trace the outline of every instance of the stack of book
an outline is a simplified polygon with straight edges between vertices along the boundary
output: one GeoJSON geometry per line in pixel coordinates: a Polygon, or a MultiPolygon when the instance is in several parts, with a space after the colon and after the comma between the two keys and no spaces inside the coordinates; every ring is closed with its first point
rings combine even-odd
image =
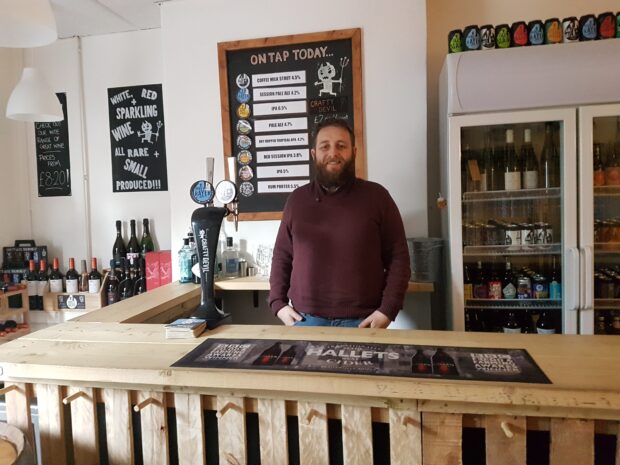
{"type": "Polygon", "coordinates": [[[198,336],[206,329],[206,320],[202,319],[189,318],[185,319],[178,319],[169,324],[165,325],[166,338],[189,338],[198,336]]]}

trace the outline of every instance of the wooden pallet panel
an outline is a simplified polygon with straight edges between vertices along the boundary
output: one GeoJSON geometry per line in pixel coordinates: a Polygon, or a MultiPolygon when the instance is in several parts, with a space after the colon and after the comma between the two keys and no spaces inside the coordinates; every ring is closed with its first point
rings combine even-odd
{"type": "Polygon", "coordinates": [[[7,423],[20,429],[29,441],[31,445],[34,444],[33,439],[33,430],[30,407],[31,395],[30,385],[23,383],[6,383],[5,388],[7,391],[5,395],[7,423]],[[8,390],[10,386],[15,386],[15,389],[8,390]]]}
{"type": "Polygon", "coordinates": [[[206,461],[204,417],[201,396],[197,394],[193,394],[175,393],[174,398],[176,413],[177,441],[178,447],[178,461],[179,465],[205,465],[206,461]]]}
{"type": "Polygon", "coordinates": [[[245,465],[247,461],[246,436],[245,413],[244,399],[239,397],[218,396],[216,401],[218,423],[219,457],[221,465],[245,465]]]}
{"type": "Polygon", "coordinates": [[[550,465],[562,465],[572,463],[582,465],[594,465],[594,421],[590,420],[581,420],[557,418],[552,418],[550,424],[551,441],[550,452],[550,465]]]}
{"type": "Polygon", "coordinates": [[[142,447],[143,463],[151,465],[169,465],[168,432],[166,402],[164,393],[151,391],[139,391],[137,394],[138,407],[143,406],[140,411],[140,416],[142,447]]]}
{"type": "Polygon", "coordinates": [[[67,461],[65,438],[63,405],[60,386],[43,384],[36,384],[36,391],[38,410],[42,462],[47,465],[65,465],[67,461]]]}
{"type": "Polygon", "coordinates": [[[288,465],[288,437],[286,419],[286,408],[285,401],[281,400],[276,400],[258,399],[258,406],[260,446],[261,463],[275,465],[288,465]]]}
{"type": "Polygon", "coordinates": [[[343,449],[343,456],[344,462],[348,465],[372,465],[373,461],[372,427],[371,410],[369,407],[361,407],[342,405],[341,409],[342,423],[343,449]]]}
{"type": "Polygon", "coordinates": [[[462,415],[458,414],[429,413],[422,414],[423,434],[423,465],[462,465],[462,415]]]}
{"type": "Polygon", "coordinates": [[[327,411],[326,405],[322,403],[306,402],[298,402],[299,443],[300,459],[300,465],[323,465],[329,463],[327,411]]]}
{"type": "Polygon", "coordinates": [[[131,405],[130,392],[125,390],[110,389],[106,389],[102,391],[102,396],[105,406],[106,438],[108,454],[108,460],[110,465],[132,465],[135,463],[134,459],[133,430],[131,418],[131,405]]]}
{"type": "Polygon", "coordinates": [[[67,400],[74,398],[70,401],[71,415],[71,422],[73,445],[74,460],[75,464],[94,465],[99,464],[98,426],[97,422],[96,403],[93,388],[87,388],[69,387],[67,391],[67,400]]]}
{"type": "Polygon", "coordinates": [[[421,414],[417,410],[409,409],[405,410],[389,409],[390,458],[391,465],[422,465],[422,439],[421,414]]]}
{"type": "Polygon", "coordinates": [[[488,465],[526,465],[526,438],[527,432],[526,417],[495,415],[485,417],[486,463],[488,465]]]}

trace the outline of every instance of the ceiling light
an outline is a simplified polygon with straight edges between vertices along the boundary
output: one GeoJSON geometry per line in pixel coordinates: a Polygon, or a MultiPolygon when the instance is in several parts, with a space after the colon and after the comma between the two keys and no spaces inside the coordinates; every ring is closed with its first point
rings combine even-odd
{"type": "Polygon", "coordinates": [[[0,47],[23,48],[37,47],[50,44],[58,38],[55,18],[49,0],[0,0],[0,47]]]}
{"type": "Polygon", "coordinates": [[[64,119],[62,107],[56,95],[51,89],[39,71],[34,68],[26,67],[23,71],[21,79],[13,91],[7,104],[6,117],[15,120],[33,122],[48,122],[61,121],[64,119]]]}

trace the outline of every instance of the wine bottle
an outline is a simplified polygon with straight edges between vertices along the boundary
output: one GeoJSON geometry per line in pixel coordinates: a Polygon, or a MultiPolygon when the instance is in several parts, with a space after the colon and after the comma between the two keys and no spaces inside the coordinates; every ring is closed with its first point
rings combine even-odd
{"type": "Polygon", "coordinates": [[[602,161],[601,152],[601,146],[599,143],[595,143],[593,153],[594,151],[593,166],[593,184],[595,187],[600,186],[604,186],[606,181],[605,178],[605,168],[602,161]]]}
{"type": "Polygon", "coordinates": [[[538,188],[538,163],[536,155],[531,142],[531,130],[527,127],[524,131],[524,142],[521,151],[521,159],[524,163],[523,174],[523,180],[522,184],[524,189],[534,189],[538,188]]]}
{"type": "Polygon", "coordinates": [[[88,292],[89,288],[89,284],[88,280],[89,276],[87,270],[86,260],[81,260],[81,269],[79,285],[79,291],[82,292],[88,292]]]}
{"type": "Polygon", "coordinates": [[[37,297],[38,281],[38,275],[36,271],[36,266],[34,260],[30,258],[29,263],[29,270],[25,277],[27,282],[27,287],[29,306],[30,310],[38,310],[38,301],[37,297]]]}
{"type": "Polygon", "coordinates": [[[486,131],[484,139],[484,143],[482,157],[484,170],[481,174],[481,191],[491,191],[497,189],[498,181],[497,177],[502,173],[497,173],[497,161],[495,160],[490,131],[486,131]]]}
{"type": "Polygon", "coordinates": [[[133,285],[133,295],[139,295],[146,292],[146,282],[144,270],[145,263],[143,259],[139,259],[139,266],[137,270],[138,272],[137,277],[133,285]]]}
{"type": "Polygon", "coordinates": [[[468,265],[465,265],[464,268],[464,292],[463,290],[465,300],[473,299],[473,283],[470,274],[469,270],[468,265]]]}
{"type": "Polygon", "coordinates": [[[108,275],[108,282],[106,291],[107,303],[109,305],[113,304],[119,300],[118,293],[119,282],[118,278],[116,274],[115,263],[114,259],[110,261],[110,271],[108,275]]]}
{"type": "Polygon", "coordinates": [[[116,238],[113,247],[112,255],[115,265],[118,266],[120,262],[120,259],[126,257],[127,251],[124,241],[122,237],[121,227],[122,225],[120,220],[116,220],[116,238]]]}
{"type": "Polygon", "coordinates": [[[495,164],[496,182],[494,190],[504,190],[505,188],[504,182],[505,164],[505,157],[504,148],[502,144],[497,141],[499,137],[499,132],[496,132],[495,136],[492,139],[493,155],[495,159],[495,164]]]}
{"type": "Polygon", "coordinates": [[[91,260],[91,270],[88,276],[88,293],[99,293],[101,286],[101,278],[102,278],[101,274],[97,269],[97,260],[94,256],[91,260]]]}
{"type": "Polygon", "coordinates": [[[477,274],[474,281],[473,288],[473,295],[475,299],[488,299],[488,288],[486,275],[482,266],[482,262],[478,260],[477,265],[477,274]]]}
{"type": "Polygon", "coordinates": [[[545,138],[539,166],[539,186],[542,188],[550,188],[559,187],[560,183],[559,170],[559,153],[554,142],[553,126],[551,123],[547,123],[545,127],[545,138]]]}
{"type": "Polygon", "coordinates": [[[137,239],[136,232],[136,222],[132,219],[130,222],[130,229],[131,233],[129,241],[127,246],[127,250],[126,257],[130,265],[133,265],[137,263],[137,259],[140,255],[140,245],[137,239]]]}
{"type": "Polygon", "coordinates": [[[63,292],[63,276],[59,269],[59,262],[58,258],[54,258],[53,263],[52,270],[49,276],[50,292],[63,292]]]}
{"type": "Polygon", "coordinates": [[[504,333],[513,334],[522,332],[521,325],[517,321],[514,310],[508,313],[508,318],[502,329],[504,333]]]}
{"type": "Polygon", "coordinates": [[[143,227],[142,236],[140,244],[142,258],[145,259],[146,257],[146,253],[154,251],[154,243],[150,233],[149,220],[148,218],[143,218],[143,227]]]}
{"type": "Polygon", "coordinates": [[[124,271],[125,277],[119,284],[119,300],[124,300],[133,296],[133,281],[130,272],[129,268],[129,264],[125,261],[124,267],[124,271]]]}
{"type": "Polygon", "coordinates": [[[66,274],[65,278],[66,292],[69,293],[75,293],[79,292],[79,275],[75,268],[75,258],[69,258],[69,267],[66,274]]]}
{"type": "Polygon", "coordinates": [[[537,322],[536,323],[536,330],[538,334],[555,334],[556,332],[553,322],[551,318],[546,310],[542,310],[537,322]]]}
{"type": "Polygon", "coordinates": [[[504,178],[505,190],[521,190],[521,170],[519,160],[516,153],[514,143],[514,131],[511,129],[507,129],[506,132],[505,157],[505,163],[504,178]]]}
{"type": "Polygon", "coordinates": [[[49,289],[47,263],[45,259],[41,259],[39,263],[39,268],[37,288],[37,309],[44,310],[43,301],[43,295],[50,290],[49,289]]]}

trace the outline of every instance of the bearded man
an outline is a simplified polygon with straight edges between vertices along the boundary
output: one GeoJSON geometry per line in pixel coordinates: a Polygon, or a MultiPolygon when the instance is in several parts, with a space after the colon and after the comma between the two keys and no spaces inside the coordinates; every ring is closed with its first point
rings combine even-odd
{"type": "Polygon", "coordinates": [[[271,309],[285,325],[368,327],[373,328],[386,328],[402,308],[410,275],[409,256],[402,219],[396,205],[387,190],[378,184],[355,177],[355,138],[352,129],[342,120],[334,119],[323,122],[316,127],[311,153],[314,163],[315,175],[312,181],[292,192],[286,204],[275,244],[271,269],[269,303],[271,309]]]}

